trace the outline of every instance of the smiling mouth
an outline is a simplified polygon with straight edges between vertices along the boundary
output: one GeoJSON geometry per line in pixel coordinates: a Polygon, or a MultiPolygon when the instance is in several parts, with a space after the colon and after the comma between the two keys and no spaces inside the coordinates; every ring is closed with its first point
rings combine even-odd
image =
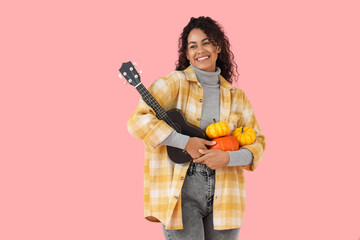
{"type": "Polygon", "coordinates": [[[207,59],[211,56],[205,56],[203,57],[195,59],[198,61],[202,61],[207,59]]]}

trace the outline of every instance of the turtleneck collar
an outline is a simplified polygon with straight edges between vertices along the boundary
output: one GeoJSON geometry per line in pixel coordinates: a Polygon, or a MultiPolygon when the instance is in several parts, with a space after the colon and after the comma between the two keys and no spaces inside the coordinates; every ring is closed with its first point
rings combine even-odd
{"type": "Polygon", "coordinates": [[[221,70],[220,68],[216,66],[216,71],[214,72],[212,72],[201,70],[195,67],[190,63],[195,73],[197,78],[201,85],[212,86],[218,87],[219,85],[219,76],[221,72],[221,70]]]}

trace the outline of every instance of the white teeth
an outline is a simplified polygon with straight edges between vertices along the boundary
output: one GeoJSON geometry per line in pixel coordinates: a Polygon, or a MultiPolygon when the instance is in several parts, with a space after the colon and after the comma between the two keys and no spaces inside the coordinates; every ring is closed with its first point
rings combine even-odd
{"type": "Polygon", "coordinates": [[[203,60],[209,58],[208,56],[204,56],[206,57],[199,58],[196,60],[203,60]]]}

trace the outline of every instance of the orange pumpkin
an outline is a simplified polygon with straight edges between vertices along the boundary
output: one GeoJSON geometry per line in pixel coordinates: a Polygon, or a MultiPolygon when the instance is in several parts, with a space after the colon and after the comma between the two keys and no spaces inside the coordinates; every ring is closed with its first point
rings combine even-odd
{"type": "Polygon", "coordinates": [[[239,149],[239,144],[237,140],[232,136],[224,136],[226,137],[222,137],[211,140],[216,142],[216,144],[214,145],[209,147],[209,149],[217,149],[225,151],[235,151],[239,149]]]}
{"type": "Polygon", "coordinates": [[[214,123],[209,125],[206,129],[206,135],[211,139],[213,139],[225,136],[229,134],[230,130],[230,129],[229,125],[225,122],[216,122],[215,118],[214,120],[213,118],[214,123]]]}

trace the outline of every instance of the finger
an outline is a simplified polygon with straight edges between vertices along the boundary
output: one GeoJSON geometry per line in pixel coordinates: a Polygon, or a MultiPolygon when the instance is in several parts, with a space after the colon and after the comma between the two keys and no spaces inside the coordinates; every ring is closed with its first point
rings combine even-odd
{"type": "Polygon", "coordinates": [[[199,151],[201,154],[205,154],[209,153],[209,150],[207,149],[199,149],[199,151]]]}
{"type": "Polygon", "coordinates": [[[204,144],[206,145],[210,145],[211,146],[216,144],[218,142],[212,141],[204,140],[204,144]]]}
{"type": "Polygon", "coordinates": [[[215,170],[216,168],[217,167],[210,165],[212,166],[208,166],[210,169],[215,170]]]}
{"type": "Polygon", "coordinates": [[[198,158],[193,160],[194,163],[203,163],[205,159],[205,157],[203,156],[198,158]]]}

